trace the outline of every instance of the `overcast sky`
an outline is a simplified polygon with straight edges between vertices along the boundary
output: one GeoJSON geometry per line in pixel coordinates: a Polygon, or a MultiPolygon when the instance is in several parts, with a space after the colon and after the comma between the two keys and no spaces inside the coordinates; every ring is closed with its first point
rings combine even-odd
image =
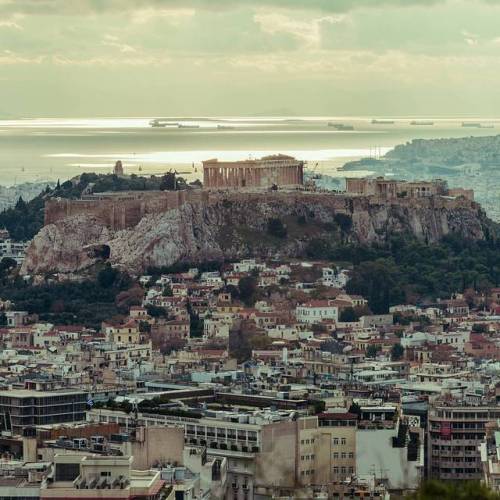
{"type": "Polygon", "coordinates": [[[318,115],[479,115],[500,116],[500,0],[60,0],[0,0],[0,116],[120,116],[181,115],[244,115],[270,113],[318,115]]]}

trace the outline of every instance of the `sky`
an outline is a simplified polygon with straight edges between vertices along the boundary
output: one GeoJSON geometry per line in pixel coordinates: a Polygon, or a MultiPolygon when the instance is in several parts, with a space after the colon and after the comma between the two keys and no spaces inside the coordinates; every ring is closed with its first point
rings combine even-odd
{"type": "Polygon", "coordinates": [[[239,116],[243,115],[402,116],[500,116],[500,0],[0,0],[0,117],[48,116],[52,117],[105,116],[239,116]]]}

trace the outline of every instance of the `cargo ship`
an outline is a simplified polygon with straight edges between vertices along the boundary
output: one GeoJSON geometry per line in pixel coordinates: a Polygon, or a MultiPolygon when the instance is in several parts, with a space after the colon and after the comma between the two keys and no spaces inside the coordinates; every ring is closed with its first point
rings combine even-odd
{"type": "Polygon", "coordinates": [[[340,131],[350,131],[354,130],[354,126],[347,124],[330,122],[328,124],[329,127],[332,127],[340,131]]]}
{"type": "Polygon", "coordinates": [[[393,125],[395,122],[392,120],[373,119],[372,119],[371,123],[375,125],[393,125]]]}
{"type": "Polygon", "coordinates": [[[178,122],[171,122],[163,121],[159,119],[154,119],[149,122],[150,126],[155,127],[161,127],[161,128],[169,126],[171,127],[174,126],[178,126],[178,122]]]}
{"type": "Polygon", "coordinates": [[[412,121],[411,121],[410,125],[415,126],[433,126],[435,122],[423,120],[414,120],[412,121]]]}
{"type": "Polygon", "coordinates": [[[484,128],[489,129],[494,128],[494,125],[492,124],[483,124],[479,122],[462,122],[461,126],[467,128],[484,128]]]}

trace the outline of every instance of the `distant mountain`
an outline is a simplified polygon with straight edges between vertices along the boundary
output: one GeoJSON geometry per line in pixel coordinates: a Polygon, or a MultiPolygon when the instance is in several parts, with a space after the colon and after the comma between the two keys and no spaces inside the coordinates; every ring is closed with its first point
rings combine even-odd
{"type": "Polygon", "coordinates": [[[271,117],[276,116],[281,117],[296,116],[299,114],[289,108],[274,108],[269,110],[256,113],[250,115],[248,116],[263,117],[269,116],[271,117]]]}

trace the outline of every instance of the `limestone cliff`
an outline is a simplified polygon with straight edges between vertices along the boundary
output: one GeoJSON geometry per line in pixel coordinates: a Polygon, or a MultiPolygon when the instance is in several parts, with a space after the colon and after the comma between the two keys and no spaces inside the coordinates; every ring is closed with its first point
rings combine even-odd
{"type": "Polygon", "coordinates": [[[30,274],[82,272],[104,258],[133,272],[140,272],[149,266],[164,266],[179,262],[195,262],[251,256],[301,256],[311,240],[333,238],[366,243],[384,240],[389,233],[410,233],[420,239],[433,242],[450,233],[456,233],[465,238],[484,239],[489,222],[478,204],[462,199],[448,199],[444,198],[383,200],[365,197],[352,197],[322,193],[230,193],[213,195],[206,203],[186,203],[178,208],[144,216],[135,227],[112,232],[103,219],[90,215],[75,215],[46,226],[34,237],[21,272],[30,274]],[[268,221],[273,218],[281,220],[287,229],[287,236],[283,238],[274,236],[267,231],[268,221]]]}

